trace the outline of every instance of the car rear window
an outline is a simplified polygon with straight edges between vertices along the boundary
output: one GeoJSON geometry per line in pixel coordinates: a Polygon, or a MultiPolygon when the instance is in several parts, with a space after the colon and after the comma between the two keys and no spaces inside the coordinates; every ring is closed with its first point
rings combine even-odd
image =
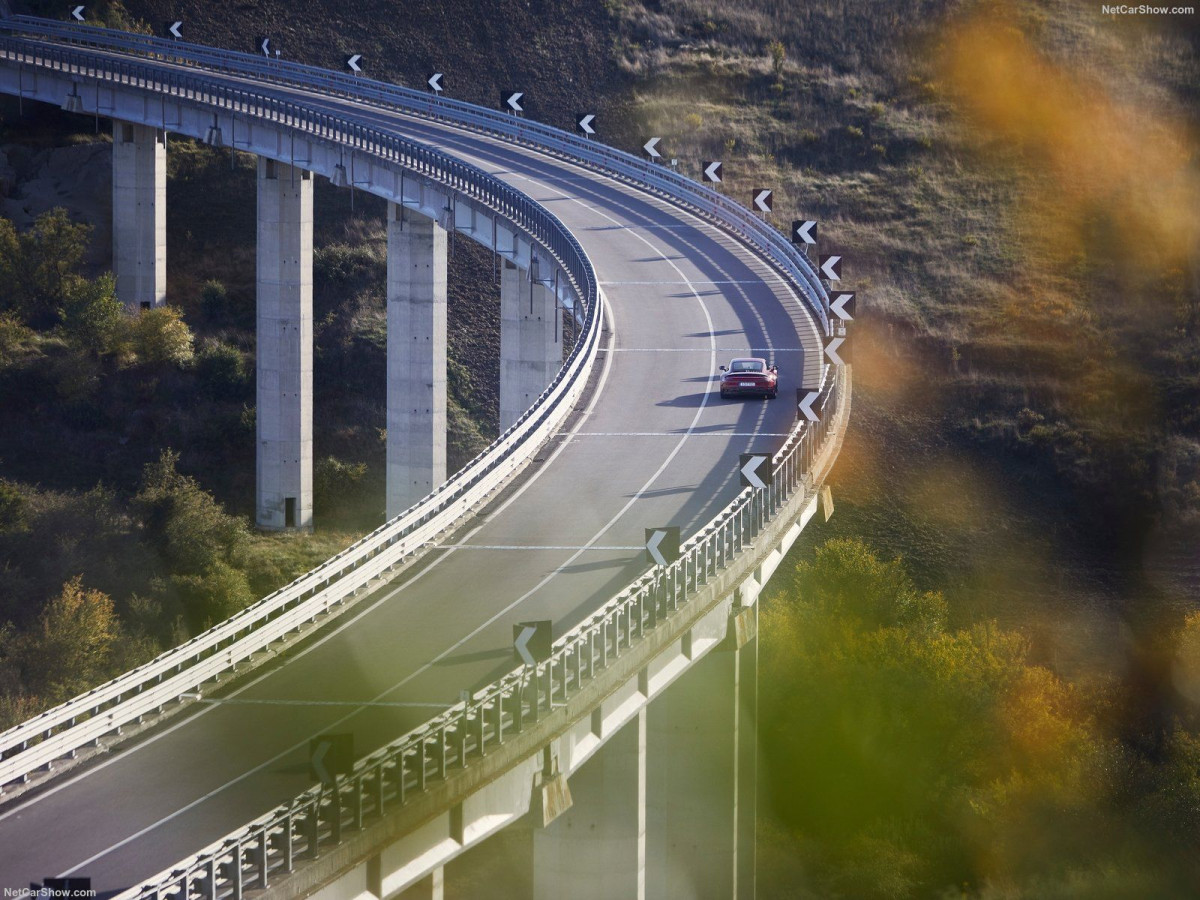
{"type": "Polygon", "coordinates": [[[731,363],[730,371],[735,373],[746,372],[762,372],[764,366],[761,361],[749,360],[736,360],[731,363]]]}

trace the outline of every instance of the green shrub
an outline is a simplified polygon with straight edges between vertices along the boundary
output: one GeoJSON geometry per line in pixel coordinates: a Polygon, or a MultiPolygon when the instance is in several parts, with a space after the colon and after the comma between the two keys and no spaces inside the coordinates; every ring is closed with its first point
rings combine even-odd
{"type": "Polygon", "coordinates": [[[203,571],[197,574],[176,575],[171,577],[170,584],[183,607],[185,618],[194,631],[199,631],[225,619],[249,605],[254,599],[246,573],[219,560],[213,562],[203,571]]]}
{"type": "Polygon", "coordinates": [[[15,531],[25,526],[25,499],[15,484],[6,480],[0,480],[0,532],[15,531]]]}
{"type": "Polygon", "coordinates": [[[18,233],[11,221],[0,218],[0,283],[7,287],[0,295],[0,312],[13,311],[32,327],[42,329],[53,327],[61,321],[63,304],[68,290],[68,283],[83,256],[91,230],[90,226],[72,223],[65,209],[55,208],[40,215],[28,231],[18,233]]]}
{"type": "Polygon", "coordinates": [[[313,474],[313,498],[314,508],[319,509],[323,519],[340,520],[360,514],[369,501],[367,494],[367,467],[365,463],[348,463],[331,456],[316,461],[313,474]]]}
{"type": "Polygon", "coordinates": [[[225,317],[229,310],[228,290],[222,282],[211,278],[202,285],[200,295],[201,307],[205,317],[211,321],[216,321],[225,317]]]}
{"type": "Polygon", "coordinates": [[[194,357],[194,338],[179,310],[169,305],[157,308],[141,310],[131,324],[130,333],[132,349],[141,363],[153,366],[185,366],[192,362],[194,357]]]}
{"type": "Polygon", "coordinates": [[[248,535],[243,521],[224,512],[220,504],[192,478],[177,472],[178,453],[166,449],[157,461],[145,467],[141,489],[132,503],[142,522],[144,541],[156,551],[173,572],[194,575],[210,571],[222,564],[239,560],[244,552],[248,535]]]}
{"type": "Polygon", "coordinates": [[[78,348],[98,354],[114,350],[120,338],[124,322],[124,307],[115,296],[115,280],[111,274],[105,274],[93,281],[75,277],[67,279],[62,310],[62,330],[69,340],[78,348]]]}
{"type": "Polygon", "coordinates": [[[239,397],[247,390],[250,380],[249,368],[243,355],[237,348],[219,341],[206,343],[196,358],[195,372],[200,388],[210,396],[220,399],[231,399],[239,397]]]}

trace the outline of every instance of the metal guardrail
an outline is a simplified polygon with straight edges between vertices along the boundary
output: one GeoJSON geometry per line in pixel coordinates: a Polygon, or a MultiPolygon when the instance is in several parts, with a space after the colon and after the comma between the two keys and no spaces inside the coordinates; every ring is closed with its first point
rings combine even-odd
{"type": "Polygon", "coordinates": [[[192,857],[115,896],[112,900],[243,900],[244,891],[268,888],[273,877],[291,872],[298,862],[319,857],[323,849],[341,843],[343,835],[358,831],[501,746],[594,682],[680,610],[683,605],[749,547],[796,491],[817,490],[807,475],[827,437],[849,407],[848,374],[841,370],[824,392],[824,408],[832,413],[820,422],[798,428],[774,458],[774,481],[764,489],[745,489],[701,531],[684,544],[675,563],[649,571],[555,643],[551,657],[530,670],[519,668],[356,764],[351,773],[338,777],[332,791],[318,785],[216,842],[192,857]]]}
{"type": "Polygon", "coordinates": [[[827,294],[811,265],[785,235],[727,196],[658,164],[546,124],[413,89],[279,59],[149,36],[19,16],[0,22],[0,28],[93,48],[140,54],[177,65],[210,67],[263,81],[292,85],[328,94],[373,102],[411,115],[452,122],[563,155],[571,159],[586,162],[661,193],[676,203],[682,202],[736,230],[745,239],[758,247],[800,287],[807,303],[826,333],[831,334],[827,294]]]}
{"type": "Polygon", "coordinates": [[[183,644],[109,682],[0,734],[0,786],[17,780],[146,715],[153,714],[313,620],[419,550],[482,501],[523,462],[524,456],[552,433],[583,390],[599,340],[602,299],[592,267],[580,245],[557,218],[523,194],[481,170],[414,142],[257,91],[245,90],[195,72],[167,71],[146,62],[107,59],[70,47],[53,47],[0,35],[0,54],[27,63],[182,98],[259,118],[304,135],[355,147],[359,152],[421,174],[474,199],[534,237],[563,266],[586,310],[580,337],[563,368],[533,406],[493,444],[427,498],[300,578],[183,644]]]}
{"type": "MultiPolygon", "coordinates": [[[[265,888],[276,874],[291,871],[297,861],[341,840],[344,833],[380,816],[515,735],[597,679],[744,552],[797,490],[816,489],[807,475],[848,400],[848,375],[841,371],[823,384],[825,419],[798,425],[775,458],[774,481],[766,489],[747,489],[682,547],[678,561],[646,573],[555,644],[552,656],[531,674],[516,670],[356,764],[331,793],[316,787],[215,843],[185,861],[120,894],[115,900],[176,900],[241,898],[246,889],[265,888]]],[[[812,268],[780,233],[731,200],[690,180],[611,148],[602,148],[555,129],[453,101],[432,101],[424,94],[252,56],[73,26],[40,26],[42,35],[59,39],[56,30],[71,32],[62,39],[197,65],[224,65],[238,73],[268,80],[298,79],[295,84],[397,107],[408,113],[444,119],[602,168],[711,217],[760,250],[793,281],[828,334],[827,297],[812,268]]],[[[441,513],[460,514],[468,507],[452,496],[437,500],[453,481],[412,510],[283,590],[305,584],[315,600],[331,584],[366,583],[418,542],[419,530],[441,513]],[[358,582],[359,566],[372,568],[372,574],[358,582]],[[407,525],[409,518],[427,508],[429,513],[407,525]]],[[[565,369],[535,407],[488,451],[493,453],[525,427],[524,440],[571,388],[565,369]]],[[[570,359],[572,371],[595,352],[600,297],[592,279],[584,339],[570,359]]],[[[349,123],[350,128],[316,133],[332,140],[351,135],[373,154],[396,137],[349,123]]],[[[237,89],[254,100],[245,111],[255,115],[277,114],[278,97],[237,89]]],[[[189,72],[152,67],[152,89],[174,89],[189,72]]],[[[271,600],[270,596],[217,628],[227,630],[233,640],[251,621],[239,618],[271,600]]],[[[293,107],[280,123],[300,129],[311,122],[293,107]]],[[[36,24],[22,19],[0,25],[30,33],[36,24]]],[[[104,58],[104,65],[116,65],[127,78],[133,64],[104,58]]],[[[568,246],[590,273],[578,244],[571,237],[568,246]]],[[[318,126],[331,119],[345,125],[338,117],[313,114],[318,126]]],[[[274,624],[267,616],[254,634],[274,624]]],[[[46,47],[38,44],[35,56],[46,57],[46,47]]],[[[489,461],[479,457],[468,470],[489,461]]]]}

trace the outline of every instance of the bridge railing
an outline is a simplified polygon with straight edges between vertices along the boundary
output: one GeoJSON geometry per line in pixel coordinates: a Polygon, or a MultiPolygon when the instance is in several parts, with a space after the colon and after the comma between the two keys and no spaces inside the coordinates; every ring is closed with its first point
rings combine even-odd
{"type": "Polygon", "coordinates": [[[529,453],[553,433],[583,391],[599,341],[602,299],[593,269],[578,241],[552,214],[520,192],[479,169],[415,142],[258,91],[215,79],[199,71],[172,70],[141,60],[108,58],[73,47],[44,45],[0,34],[0,57],[164,94],[266,120],[305,136],[354,147],[365,155],[431,178],[478,202],[532,236],[562,266],[585,310],[580,335],[563,368],[532,407],[488,448],[424,500],[296,580],[185,643],[107,683],[0,733],[0,787],[30,774],[179,700],[207,681],[228,672],[345,601],[375,579],[419,551],[483,501],[520,466],[529,453]]]}
{"type": "Polygon", "coordinates": [[[294,85],[330,94],[378,103],[414,115],[452,122],[585,162],[633,181],[722,222],[757,247],[801,288],[805,301],[828,335],[830,328],[827,294],[807,258],[777,229],[734,200],[667,167],[546,124],[418,90],[275,58],[149,36],[21,16],[0,22],[0,26],[15,32],[99,49],[141,54],[178,65],[210,67],[268,82],[294,85]]]}
{"type": "MultiPolygon", "coordinates": [[[[843,427],[849,376],[841,370],[823,383],[823,420],[797,426],[775,458],[775,477],[767,489],[745,490],[682,548],[679,560],[644,575],[555,643],[551,658],[530,670],[516,670],[357,763],[332,791],[314,788],[120,896],[120,900],[178,900],[240,898],[246,889],[266,887],[272,878],[391,809],[408,802],[461,767],[518,735],[609,671],[616,661],[637,650],[654,630],[674,617],[695,593],[737,561],[796,493],[816,490],[811,475],[814,461],[833,430],[843,427]]],[[[414,93],[353,79],[338,89],[352,97],[400,106],[410,113],[434,115],[606,169],[715,219],[757,248],[791,278],[812,312],[828,332],[827,296],[809,265],[777,231],[726,197],[664,169],[544,126],[450,101],[423,101],[427,109],[408,108],[414,93]]],[[[397,137],[332,116],[317,115],[266,91],[232,86],[228,79],[204,79],[196,86],[196,70],[165,67],[150,60],[131,62],[91,52],[83,62],[64,54],[83,50],[9,38],[0,42],[0,53],[17,52],[31,64],[61,65],[83,77],[108,79],[163,92],[191,85],[193,102],[226,102],[234,91],[241,112],[359,148],[387,159],[397,137]]],[[[314,616],[362,586],[432,536],[435,517],[457,518],[471,506],[462,496],[448,496],[449,483],[412,511],[337,556],[290,587],[308,585],[277,617],[232,619],[218,627],[230,642],[213,644],[205,658],[214,673],[228,670],[235,661],[222,653],[278,624],[295,628],[301,606],[314,616]]],[[[533,409],[493,446],[493,450],[544,425],[567,394],[581,389],[582,359],[595,357],[601,299],[582,251],[568,233],[548,235],[550,249],[579,257],[558,260],[569,273],[584,267],[581,294],[591,298],[583,337],[572,358],[574,377],[565,370],[533,409]]],[[[73,43],[91,41],[128,52],[119,41],[146,41],[137,52],[169,62],[185,62],[176,43],[71,28],[73,43]]],[[[511,216],[538,216],[537,205],[520,195],[506,205],[511,216]]],[[[454,184],[472,184],[479,170],[464,166],[460,171],[438,170],[454,184]]],[[[160,667],[157,677],[141,678],[142,692],[179,677],[160,667]]],[[[252,71],[241,53],[227,66],[241,74],[277,81],[252,71]]],[[[189,660],[188,644],[139,669],[144,673],[175,653],[189,660]]],[[[124,715],[143,695],[122,701],[118,692],[115,707],[124,715]]],[[[439,154],[427,159],[417,154],[412,159],[429,165],[446,163],[439,154]]],[[[160,696],[178,698],[181,681],[160,696]]],[[[477,485],[496,473],[480,468],[477,485]]],[[[317,71],[299,67],[317,85],[317,71]]],[[[84,715],[91,694],[78,699],[84,715]]],[[[346,78],[327,72],[331,85],[346,78]]]]}
{"type": "Polygon", "coordinates": [[[315,786],[176,865],[117,895],[113,900],[242,900],[246,890],[257,890],[361,830],[508,743],[595,682],[680,612],[685,603],[743,554],[797,492],[807,499],[819,488],[810,475],[818,455],[834,429],[844,428],[849,402],[849,374],[841,368],[822,393],[827,415],[819,422],[799,426],[774,458],[773,481],[764,489],[747,488],[682,547],[678,560],[643,575],[583,622],[555,641],[550,658],[534,667],[517,669],[397,740],[360,760],[349,774],[337,778],[334,788],[315,786]]]}

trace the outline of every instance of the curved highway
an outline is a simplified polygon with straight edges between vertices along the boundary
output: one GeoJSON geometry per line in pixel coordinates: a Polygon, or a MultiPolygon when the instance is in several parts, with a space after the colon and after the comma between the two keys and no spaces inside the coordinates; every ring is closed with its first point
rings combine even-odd
{"type": "Polygon", "coordinates": [[[576,624],[646,569],[642,547],[645,527],[673,524],[688,536],[738,494],[738,453],[777,450],[794,423],[793,391],[803,383],[816,384],[821,351],[819,333],[790,285],[754,252],[717,226],[627,183],[531,149],[454,127],[328,96],[305,94],[303,100],[442,149],[497,176],[548,208],[573,232],[592,261],[609,305],[609,321],[593,389],[565,431],[548,442],[521,480],[399,581],[376,592],[285,662],[253,677],[222,701],[206,702],[142,739],[0,808],[0,886],[17,887],[55,875],[86,874],[101,893],[128,887],[174,863],[309,787],[307,741],[322,732],[353,731],[358,757],[385,744],[458,699],[461,691],[480,687],[512,669],[512,625],[520,620],[552,619],[556,636],[576,624]],[[779,401],[721,401],[716,368],[734,355],[763,355],[780,366],[779,401]]]}

